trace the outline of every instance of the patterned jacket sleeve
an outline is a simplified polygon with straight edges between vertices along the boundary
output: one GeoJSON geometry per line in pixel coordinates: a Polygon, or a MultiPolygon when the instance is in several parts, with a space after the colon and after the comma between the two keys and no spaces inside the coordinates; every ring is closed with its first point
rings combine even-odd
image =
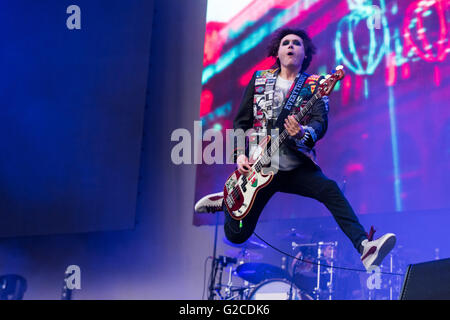
{"type": "Polygon", "coordinates": [[[245,138],[245,132],[249,129],[253,127],[253,104],[255,83],[256,75],[256,71],[252,77],[248,85],[245,90],[237,113],[234,119],[233,124],[233,128],[235,131],[234,146],[238,147],[234,151],[233,158],[235,163],[237,158],[241,154],[246,154],[248,157],[248,142],[245,138]],[[238,145],[237,139],[245,139],[245,148],[239,148],[239,143],[238,145]],[[236,129],[242,129],[244,133],[239,133],[236,129]]]}

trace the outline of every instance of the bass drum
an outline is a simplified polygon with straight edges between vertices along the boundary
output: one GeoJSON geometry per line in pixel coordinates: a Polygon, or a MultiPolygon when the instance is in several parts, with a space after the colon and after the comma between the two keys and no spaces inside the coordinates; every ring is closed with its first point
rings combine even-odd
{"type": "Polygon", "coordinates": [[[252,290],[249,295],[248,300],[313,300],[313,298],[307,294],[301,291],[295,284],[288,280],[284,279],[268,279],[270,280],[263,281],[252,290]]]}

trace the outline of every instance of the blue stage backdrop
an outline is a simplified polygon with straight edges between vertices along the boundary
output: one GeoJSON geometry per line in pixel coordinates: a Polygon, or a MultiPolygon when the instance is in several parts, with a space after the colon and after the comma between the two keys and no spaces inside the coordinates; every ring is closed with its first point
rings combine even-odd
{"type": "Polygon", "coordinates": [[[150,44],[153,1],[40,1],[0,1],[0,134],[1,140],[0,173],[0,237],[134,228],[141,144],[150,44]]]}
{"type": "MultiPolygon", "coordinates": [[[[325,174],[342,186],[357,214],[422,211],[450,208],[450,107],[450,69],[449,56],[450,0],[425,1],[417,0],[312,0],[308,1],[288,0],[269,1],[249,0],[242,3],[230,1],[230,6],[236,4],[235,12],[220,9],[218,1],[209,1],[204,56],[203,86],[200,113],[204,131],[213,127],[225,136],[225,130],[231,127],[244,90],[255,70],[269,69],[275,61],[267,56],[266,47],[274,31],[282,27],[306,29],[319,50],[307,72],[325,75],[340,63],[344,66],[347,75],[331,95],[328,132],[317,145],[318,161],[325,174]]],[[[313,200],[285,194],[276,194],[262,214],[261,220],[328,216],[327,209],[313,200]]],[[[235,165],[203,164],[197,165],[196,200],[209,193],[221,191],[225,181],[234,169],[235,165]]],[[[203,214],[194,214],[194,225],[215,223],[215,217],[203,214]]]]}

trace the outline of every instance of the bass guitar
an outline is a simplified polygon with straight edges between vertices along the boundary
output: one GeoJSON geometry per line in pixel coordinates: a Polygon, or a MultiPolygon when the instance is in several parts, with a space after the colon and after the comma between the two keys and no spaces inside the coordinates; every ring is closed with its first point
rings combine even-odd
{"type": "MultiPolygon", "coordinates": [[[[263,172],[263,167],[270,163],[271,157],[278,149],[288,136],[288,132],[284,129],[275,140],[271,141],[270,148],[267,147],[271,139],[270,135],[266,136],[259,144],[256,150],[260,150],[260,152],[256,152],[250,157],[251,170],[244,176],[237,170],[232,173],[227,180],[224,187],[224,202],[231,217],[236,220],[242,220],[250,211],[258,191],[268,185],[272,180],[274,176],[274,172],[263,172]]],[[[343,66],[338,66],[333,74],[327,76],[321,80],[318,87],[313,95],[306,104],[294,117],[299,123],[305,116],[317,100],[329,95],[335,86],[345,75],[343,70],[343,66]]]]}

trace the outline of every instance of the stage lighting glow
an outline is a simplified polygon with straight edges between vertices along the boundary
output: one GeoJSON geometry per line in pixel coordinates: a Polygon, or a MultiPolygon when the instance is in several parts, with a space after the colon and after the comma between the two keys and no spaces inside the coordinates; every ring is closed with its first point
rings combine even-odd
{"type": "Polygon", "coordinates": [[[389,114],[391,134],[392,159],[393,163],[394,175],[394,185],[395,207],[396,211],[402,211],[402,207],[403,208],[401,195],[402,193],[402,187],[400,175],[400,163],[398,141],[398,134],[395,107],[394,88],[391,86],[388,87],[389,95],[389,114]]]}
{"type": "Polygon", "coordinates": [[[238,12],[245,8],[245,7],[254,0],[227,0],[225,6],[223,0],[208,0],[207,13],[207,22],[211,21],[220,22],[227,22],[236,15],[236,12],[238,12]]]}
{"type": "Polygon", "coordinates": [[[446,20],[446,14],[449,8],[449,1],[445,0],[425,1],[421,0],[411,3],[406,12],[404,23],[405,45],[405,50],[409,50],[412,48],[417,55],[424,60],[432,62],[444,60],[448,52],[449,45],[448,40],[448,23],[446,20]],[[433,33],[438,34],[438,39],[430,38],[433,33]],[[424,25],[429,25],[428,29],[424,25]],[[431,34],[429,37],[427,33],[431,34]]]}
{"type": "MultiPolygon", "coordinates": [[[[274,31],[280,27],[290,27],[307,30],[318,50],[307,73],[327,74],[338,64],[343,64],[346,70],[346,77],[338,83],[330,97],[329,125],[326,137],[318,143],[318,162],[333,178],[340,179],[344,174],[353,186],[347,190],[350,201],[358,211],[365,213],[421,210],[450,207],[450,200],[445,194],[446,186],[441,176],[442,168],[447,168],[443,157],[439,146],[445,125],[450,121],[450,112],[446,105],[449,82],[448,70],[448,34],[450,19],[448,15],[450,0],[423,1],[413,0],[334,0],[306,1],[284,0],[254,0],[227,22],[208,22],[207,31],[212,35],[205,49],[208,59],[204,66],[203,91],[209,90],[214,97],[211,106],[206,98],[202,100],[202,121],[204,126],[225,130],[231,128],[242,99],[243,91],[256,70],[268,69],[274,65],[275,59],[267,57],[266,47],[274,31]]],[[[264,219],[278,218],[313,217],[324,214],[321,209],[297,199],[280,197],[276,200],[269,202],[264,219]],[[293,214],[289,208],[302,206],[301,214],[293,214]]],[[[199,166],[197,172],[196,198],[215,191],[222,183],[220,178],[230,175],[227,168],[199,166]],[[201,184],[203,175],[206,182],[201,184]],[[212,175],[219,177],[211,180],[212,175]]],[[[194,224],[210,223],[215,221],[195,214],[194,224]]]]}
{"type": "MultiPolygon", "coordinates": [[[[239,43],[231,48],[221,56],[215,64],[211,64],[205,67],[202,76],[202,84],[204,85],[214,76],[222,71],[233,63],[236,59],[245,54],[262,42],[266,37],[276,30],[285,25],[290,21],[295,18],[301,13],[306,13],[304,12],[319,0],[309,0],[311,1],[296,2],[288,8],[275,15],[272,20],[264,24],[253,32],[239,43]]],[[[276,2],[272,2],[272,7],[274,7],[276,2]]],[[[228,38],[229,34],[226,36],[228,37],[222,36],[224,38],[228,38]]],[[[236,33],[234,33],[234,37],[236,37],[236,33]]]]}
{"type": "Polygon", "coordinates": [[[357,74],[373,74],[380,63],[384,55],[389,52],[390,34],[386,17],[384,16],[385,6],[384,1],[380,0],[381,10],[375,10],[373,6],[359,6],[339,22],[335,41],[336,59],[337,63],[341,63],[357,74]],[[376,32],[374,27],[368,28],[368,37],[365,37],[369,43],[369,53],[365,56],[361,55],[355,42],[356,40],[354,35],[356,28],[358,28],[361,22],[363,26],[360,28],[365,28],[368,20],[374,19],[374,14],[380,13],[380,19],[382,27],[381,32],[376,32]],[[346,53],[347,46],[343,45],[343,40],[344,36],[347,41],[348,49],[346,53]],[[367,61],[366,64],[362,62],[367,61]]]}

